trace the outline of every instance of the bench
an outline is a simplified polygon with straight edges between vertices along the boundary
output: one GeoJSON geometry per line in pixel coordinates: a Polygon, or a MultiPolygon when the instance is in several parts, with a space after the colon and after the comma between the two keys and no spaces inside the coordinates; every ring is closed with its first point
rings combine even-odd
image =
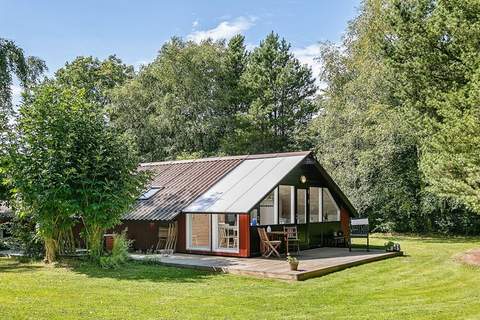
{"type": "Polygon", "coordinates": [[[350,219],[350,226],[349,247],[349,251],[351,251],[352,245],[352,238],[363,238],[367,240],[367,251],[369,251],[369,223],[368,218],[361,218],[353,219],[354,218],[350,219]]]}

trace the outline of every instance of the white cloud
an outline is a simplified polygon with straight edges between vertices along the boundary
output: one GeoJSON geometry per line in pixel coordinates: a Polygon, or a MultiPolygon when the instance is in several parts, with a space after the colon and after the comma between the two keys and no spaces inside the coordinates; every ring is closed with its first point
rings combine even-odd
{"type": "Polygon", "coordinates": [[[317,59],[320,55],[321,49],[321,44],[317,43],[318,44],[314,44],[301,48],[293,48],[292,51],[295,56],[302,64],[306,64],[312,68],[313,75],[317,80],[316,82],[320,89],[325,87],[325,84],[318,79],[320,74],[322,65],[320,61],[317,59]]]}
{"type": "Polygon", "coordinates": [[[255,24],[256,18],[254,17],[241,17],[228,21],[222,21],[219,25],[214,28],[207,30],[201,30],[195,31],[188,35],[186,39],[198,42],[210,38],[214,40],[227,39],[227,40],[231,38],[235,35],[243,32],[249,29],[255,24]]]}
{"type": "Polygon", "coordinates": [[[197,20],[193,21],[192,26],[192,28],[196,28],[199,24],[199,22],[200,21],[197,20]]]}

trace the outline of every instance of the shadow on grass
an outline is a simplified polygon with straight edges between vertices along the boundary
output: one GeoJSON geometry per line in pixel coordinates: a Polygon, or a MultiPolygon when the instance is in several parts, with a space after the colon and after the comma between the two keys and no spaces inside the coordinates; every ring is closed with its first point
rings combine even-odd
{"type": "Polygon", "coordinates": [[[88,260],[76,258],[77,259],[65,259],[55,265],[58,267],[66,268],[76,273],[83,274],[92,278],[108,278],[120,280],[139,281],[188,283],[198,283],[214,276],[219,276],[219,274],[207,271],[165,266],[158,264],[134,261],[130,261],[116,269],[104,269],[97,264],[88,260]]]}
{"type": "Polygon", "coordinates": [[[480,243],[480,237],[476,236],[452,236],[437,234],[420,235],[416,234],[374,234],[373,237],[378,238],[383,238],[394,241],[417,241],[425,243],[433,244],[437,243],[440,244],[455,244],[476,243],[480,243]]]}
{"type": "Polygon", "coordinates": [[[40,265],[33,265],[31,264],[32,260],[28,259],[12,258],[2,258],[0,265],[0,274],[3,273],[19,273],[36,271],[40,270],[44,266],[40,265]]]}

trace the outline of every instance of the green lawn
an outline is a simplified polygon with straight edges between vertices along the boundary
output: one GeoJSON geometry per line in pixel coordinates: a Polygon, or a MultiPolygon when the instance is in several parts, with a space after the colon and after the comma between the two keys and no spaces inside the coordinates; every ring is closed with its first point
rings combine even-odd
{"type": "MultiPolygon", "coordinates": [[[[70,262],[54,267],[36,263],[20,263],[16,260],[0,258],[0,319],[205,319],[209,318],[232,319],[480,319],[480,269],[463,265],[456,261],[455,255],[472,248],[480,246],[480,238],[429,238],[397,237],[392,240],[400,242],[407,256],[371,263],[328,275],[323,277],[295,283],[219,274],[211,274],[198,271],[132,263],[119,270],[107,271],[85,263],[70,262]]],[[[373,243],[382,244],[387,238],[375,237],[373,243]]]]}

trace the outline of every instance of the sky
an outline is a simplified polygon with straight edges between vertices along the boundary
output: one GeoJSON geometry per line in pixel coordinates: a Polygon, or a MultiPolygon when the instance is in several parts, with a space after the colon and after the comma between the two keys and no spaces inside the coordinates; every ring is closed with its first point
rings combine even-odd
{"type": "MultiPolygon", "coordinates": [[[[238,33],[245,35],[248,48],[254,48],[269,32],[274,31],[291,43],[293,52],[301,62],[309,64],[316,76],[320,69],[319,63],[314,59],[319,53],[319,42],[329,41],[340,42],[349,21],[356,16],[360,0],[228,0],[192,0],[162,1],[92,0],[70,1],[0,0],[0,37],[13,40],[29,55],[38,56],[46,62],[50,76],[68,61],[82,55],[91,55],[102,59],[114,53],[125,62],[138,67],[153,60],[161,46],[173,36],[178,36],[195,41],[210,37],[214,39],[229,38],[238,33]]],[[[17,99],[20,92],[19,86],[13,86],[13,92],[17,99]]]]}

